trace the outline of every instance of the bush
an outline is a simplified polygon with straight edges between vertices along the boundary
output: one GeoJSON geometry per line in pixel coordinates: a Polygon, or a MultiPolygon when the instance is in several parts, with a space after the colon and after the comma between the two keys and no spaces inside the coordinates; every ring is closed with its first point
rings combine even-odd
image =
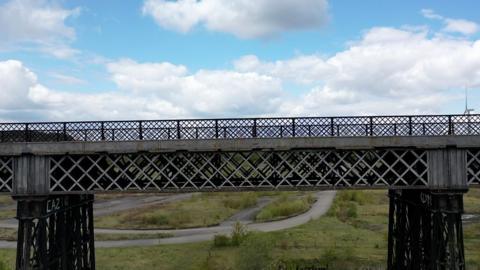
{"type": "Polygon", "coordinates": [[[368,203],[371,202],[371,198],[368,197],[366,193],[362,191],[352,190],[348,190],[337,193],[337,199],[341,201],[345,202],[349,201],[358,203],[359,205],[363,205],[368,203]]]}
{"type": "Polygon", "coordinates": [[[348,218],[357,218],[358,214],[357,216],[357,207],[356,203],[350,202],[348,205],[346,214],[348,218]]]}
{"type": "Polygon", "coordinates": [[[231,244],[230,238],[226,235],[221,234],[219,235],[215,235],[214,238],[214,246],[217,247],[223,247],[230,246],[231,244]]]}
{"type": "Polygon", "coordinates": [[[234,246],[239,246],[247,236],[247,231],[245,226],[239,222],[236,222],[233,227],[231,235],[231,244],[234,246]]]}
{"type": "Polygon", "coordinates": [[[142,217],[142,223],[146,224],[150,224],[160,226],[169,224],[169,221],[167,217],[163,215],[147,215],[142,217]]]}
{"type": "Polygon", "coordinates": [[[232,229],[231,236],[223,235],[224,234],[216,235],[214,237],[214,246],[217,247],[235,246],[239,246],[245,239],[248,235],[248,233],[245,226],[239,222],[236,222],[233,227],[232,229]]]}
{"type": "Polygon", "coordinates": [[[359,204],[367,203],[371,199],[367,199],[366,195],[362,192],[358,191],[342,191],[337,193],[338,194],[326,215],[331,216],[338,218],[340,221],[345,222],[353,220],[358,217],[358,213],[357,209],[359,204]]]}
{"type": "Polygon", "coordinates": [[[274,202],[268,205],[257,214],[256,219],[263,221],[268,220],[277,219],[290,216],[301,213],[307,211],[315,200],[312,195],[310,199],[308,196],[301,198],[293,200],[289,200],[289,197],[283,194],[280,198],[274,202]]]}

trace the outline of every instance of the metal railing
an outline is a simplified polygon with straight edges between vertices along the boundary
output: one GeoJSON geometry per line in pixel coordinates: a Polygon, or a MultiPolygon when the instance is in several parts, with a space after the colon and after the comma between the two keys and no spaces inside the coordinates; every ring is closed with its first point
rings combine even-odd
{"type": "Polygon", "coordinates": [[[340,137],[363,136],[377,137],[388,136],[433,136],[456,135],[480,135],[480,114],[470,115],[429,115],[383,116],[324,117],[268,118],[195,119],[175,120],[106,121],[64,122],[16,123],[0,123],[0,142],[40,142],[63,141],[124,141],[147,140],[213,139],[271,138],[306,137],[340,137]]]}

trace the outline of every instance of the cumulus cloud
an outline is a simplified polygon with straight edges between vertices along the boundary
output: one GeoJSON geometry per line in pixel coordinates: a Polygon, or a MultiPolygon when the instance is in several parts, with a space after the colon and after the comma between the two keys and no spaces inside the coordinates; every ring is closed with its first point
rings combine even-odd
{"type": "Polygon", "coordinates": [[[465,35],[470,35],[475,33],[479,31],[479,25],[476,23],[471,21],[460,19],[446,19],[446,25],[444,29],[447,32],[456,32],[461,33],[465,35]]]}
{"type": "Polygon", "coordinates": [[[74,120],[97,119],[127,119],[138,118],[145,119],[163,117],[173,117],[187,114],[183,109],[168,102],[157,98],[150,98],[149,96],[137,95],[115,91],[88,94],[59,91],[52,90],[38,82],[37,76],[19,61],[14,60],[0,61],[0,84],[3,88],[0,92],[0,120],[30,120],[34,119],[45,120],[74,120]]]}
{"type": "Polygon", "coordinates": [[[86,84],[86,81],[73,76],[67,75],[61,73],[55,72],[51,72],[50,71],[49,76],[62,83],[72,85],[81,85],[86,84]]]}
{"type": "Polygon", "coordinates": [[[39,83],[35,74],[18,61],[0,61],[0,83],[3,87],[0,93],[0,119],[19,119],[18,113],[22,112],[52,120],[161,118],[184,117],[217,117],[285,115],[400,114],[425,113],[442,113],[447,104],[462,97],[463,92],[454,92],[465,87],[480,88],[480,41],[443,35],[429,34],[428,30],[411,28],[405,29],[379,27],[367,30],[359,40],[349,42],[346,49],[330,56],[312,55],[298,55],[289,59],[266,61],[254,55],[247,55],[233,62],[233,70],[200,70],[192,72],[185,66],[167,62],[143,63],[128,59],[122,59],[108,63],[106,67],[111,79],[117,86],[117,90],[98,93],[76,93],[53,90],[39,83]]]}
{"type": "Polygon", "coordinates": [[[65,9],[57,5],[46,0],[11,0],[0,5],[0,48],[9,49],[20,46],[27,47],[34,46],[43,52],[50,54],[59,58],[68,58],[78,53],[77,50],[70,48],[69,43],[75,39],[75,30],[65,24],[66,20],[79,14],[80,9],[65,9]]]}
{"type": "Polygon", "coordinates": [[[0,85],[5,86],[0,93],[0,119],[22,119],[21,115],[15,115],[20,111],[42,119],[56,120],[105,119],[151,119],[181,117],[257,115],[275,111],[284,92],[280,80],[264,75],[222,70],[202,70],[189,75],[186,67],[174,65],[170,63],[138,63],[132,60],[122,60],[110,63],[107,67],[113,80],[118,86],[118,90],[92,94],[57,91],[49,88],[39,83],[35,74],[17,60],[0,62],[0,85]]]}
{"type": "Polygon", "coordinates": [[[438,14],[434,11],[430,9],[422,9],[421,12],[423,16],[429,19],[437,20],[441,20],[444,24],[444,28],[442,29],[444,32],[455,33],[460,33],[464,35],[471,35],[476,33],[480,30],[480,26],[475,22],[463,19],[454,19],[445,17],[438,14]]]}
{"type": "Polygon", "coordinates": [[[266,75],[262,75],[252,72],[239,72],[224,70],[201,70],[189,75],[187,68],[183,66],[177,66],[170,63],[138,63],[132,60],[123,60],[111,63],[107,66],[114,82],[125,91],[131,91],[139,95],[152,95],[175,104],[180,104],[192,115],[230,115],[267,113],[273,110],[283,92],[280,80],[266,75]]]}
{"type": "Polygon", "coordinates": [[[464,86],[480,87],[480,41],[469,41],[446,37],[438,37],[430,38],[425,31],[405,30],[390,28],[373,28],[366,32],[360,40],[350,43],[350,47],[330,57],[323,58],[315,55],[299,56],[289,59],[272,62],[262,61],[255,56],[246,56],[236,61],[234,65],[237,70],[244,72],[254,72],[278,78],[284,83],[294,82],[315,85],[312,89],[303,96],[285,102],[284,113],[293,112],[297,114],[388,113],[439,112],[444,104],[458,97],[448,91],[452,89],[460,89],[464,86]]]}
{"type": "Polygon", "coordinates": [[[204,25],[208,30],[229,33],[242,38],[263,38],[275,36],[285,31],[317,29],[327,21],[327,15],[328,4],[327,0],[300,0],[296,1],[286,0],[260,0],[256,1],[244,0],[233,0],[229,1],[217,0],[180,0],[176,1],[160,0],[146,0],[142,9],[143,13],[152,17],[161,27],[181,32],[187,32],[197,25],[204,25]]]}
{"type": "Polygon", "coordinates": [[[25,109],[32,105],[31,101],[28,98],[29,94],[37,84],[37,78],[35,74],[23,66],[23,65],[20,61],[10,60],[0,62],[0,84],[3,88],[0,92],[0,108],[3,110],[18,110],[25,109]]]}

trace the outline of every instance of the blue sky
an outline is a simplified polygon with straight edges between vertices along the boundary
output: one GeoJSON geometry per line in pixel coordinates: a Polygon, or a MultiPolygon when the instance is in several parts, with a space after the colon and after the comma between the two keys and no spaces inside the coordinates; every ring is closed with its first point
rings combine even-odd
{"type": "Polygon", "coordinates": [[[480,30],[479,1],[385,1],[269,0],[247,1],[193,0],[93,1],[9,0],[0,2],[0,83],[5,86],[0,91],[0,120],[11,121],[40,120],[71,120],[245,116],[443,113],[463,113],[463,90],[466,85],[469,89],[471,107],[480,109],[480,30]]]}

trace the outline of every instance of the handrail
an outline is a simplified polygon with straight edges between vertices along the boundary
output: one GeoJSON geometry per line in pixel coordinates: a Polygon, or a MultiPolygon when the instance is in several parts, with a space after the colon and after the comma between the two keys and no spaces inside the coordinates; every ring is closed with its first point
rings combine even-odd
{"type": "Polygon", "coordinates": [[[40,142],[63,141],[115,141],[215,139],[272,138],[307,137],[342,137],[361,136],[374,137],[397,136],[431,136],[464,135],[480,135],[480,114],[462,115],[426,115],[370,116],[309,117],[236,118],[158,120],[96,121],[5,123],[0,123],[0,142],[40,142]]]}

